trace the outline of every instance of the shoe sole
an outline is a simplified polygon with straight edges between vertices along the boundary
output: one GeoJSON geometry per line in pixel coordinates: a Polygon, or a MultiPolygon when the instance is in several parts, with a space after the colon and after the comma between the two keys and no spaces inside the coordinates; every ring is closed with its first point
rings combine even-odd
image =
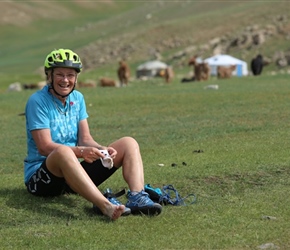
{"type": "Polygon", "coordinates": [[[131,214],[131,210],[127,210],[129,211],[124,211],[121,216],[127,216],[131,214]]]}
{"type": "Polygon", "coordinates": [[[162,206],[158,204],[153,205],[155,206],[145,207],[140,208],[140,207],[135,208],[131,208],[131,214],[142,214],[152,216],[156,216],[160,214],[162,210],[162,206]]]}

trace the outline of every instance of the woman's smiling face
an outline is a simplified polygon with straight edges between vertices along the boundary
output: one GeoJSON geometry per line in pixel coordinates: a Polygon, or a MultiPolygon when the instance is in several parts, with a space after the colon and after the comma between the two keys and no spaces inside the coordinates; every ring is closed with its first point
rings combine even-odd
{"type": "Polygon", "coordinates": [[[70,68],[55,68],[53,71],[53,75],[50,77],[53,77],[53,86],[56,92],[64,96],[68,95],[73,89],[75,85],[77,78],[77,73],[74,69],[70,68]]]}

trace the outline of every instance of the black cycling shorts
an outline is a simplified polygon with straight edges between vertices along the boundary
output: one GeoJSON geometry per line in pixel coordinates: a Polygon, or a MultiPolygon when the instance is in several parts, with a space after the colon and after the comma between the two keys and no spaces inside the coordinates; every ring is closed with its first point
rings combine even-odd
{"type": "MultiPolygon", "coordinates": [[[[26,184],[28,192],[34,195],[41,196],[57,196],[66,193],[75,193],[69,186],[66,182],[64,178],[55,176],[48,170],[46,165],[46,161],[44,161],[38,170],[34,173],[26,184]]],[[[110,169],[106,168],[102,165],[101,160],[97,160],[92,163],[88,163],[84,161],[80,162],[82,166],[96,186],[98,186],[111,176],[111,175],[118,169],[114,167],[110,169]]]]}

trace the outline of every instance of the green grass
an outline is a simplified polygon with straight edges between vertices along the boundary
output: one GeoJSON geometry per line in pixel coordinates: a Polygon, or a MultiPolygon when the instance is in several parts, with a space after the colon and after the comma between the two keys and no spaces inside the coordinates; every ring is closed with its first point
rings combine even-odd
{"type": "MultiPolygon", "coordinates": [[[[145,182],[159,188],[166,184],[173,184],[183,197],[193,192],[197,197],[197,204],[177,207],[165,206],[161,215],[157,217],[135,216],[124,217],[115,222],[110,222],[104,218],[92,214],[91,204],[80,197],[72,195],[47,199],[31,197],[25,189],[23,182],[23,162],[26,152],[25,129],[25,118],[16,114],[23,112],[26,100],[33,91],[0,93],[1,118],[0,185],[0,243],[2,249],[185,249],[256,249],[260,244],[273,243],[281,249],[288,249],[290,245],[289,237],[290,201],[288,194],[290,190],[289,145],[288,141],[290,109],[289,98],[289,76],[285,75],[236,78],[228,80],[217,80],[213,78],[207,83],[199,83],[181,84],[176,81],[168,86],[162,80],[156,79],[146,83],[134,81],[126,88],[109,88],[81,89],[86,98],[92,135],[102,144],[107,144],[120,137],[130,135],[139,141],[145,168],[145,182]],[[219,84],[219,90],[207,90],[203,87],[209,84],[219,84]],[[263,219],[263,216],[274,216],[275,220],[263,219]],[[200,149],[203,153],[194,153],[200,149]],[[157,165],[163,163],[163,168],[157,165]],[[178,166],[172,167],[172,162],[178,166]],[[182,162],[188,163],[183,167],[182,162]]],[[[120,171],[100,186],[101,191],[110,186],[115,192],[126,186],[120,171]]],[[[125,202],[125,196],[120,199],[125,202]]]]}
{"type": "MultiPolygon", "coordinates": [[[[208,82],[180,84],[179,79],[193,69],[182,65],[174,68],[177,77],[171,85],[167,85],[159,78],[145,83],[132,80],[128,88],[109,88],[81,89],[86,98],[91,134],[103,145],[123,136],[134,136],[139,142],[144,163],[145,182],[159,188],[166,184],[173,184],[182,196],[194,193],[197,197],[197,204],[177,207],[166,206],[159,217],[131,216],[111,222],[92,213],[91,204],[79,196],[64,196],[51,199],[35,198],[28,194],[23,183],[23,160],[26,154],[25,118],[17,115],[24,111],[26,100],[34,91],[6,92],[11,82],[31,83],[43,80],[37,71],[43,67],[44,56],[55,47],[67,47],[80,52],[86,46],[98,41],[110,48],[112,39],[138,47],[145,43],[150,48],[157,48],[160,42],[177,37],[182,41],[191,41],[191,45],[204,44],[215,37],[239,33],[251,24],[267,25],[278,15],[288,14],[290,5],[282,1],[218,1],[165,2],[143,2],[115,1],[111,4],[96,2],[55,1],[51,4],[47,2],[18,2],[12,10],[29,12],[33,22],[25,25],[8,25],[0,21],[1,46],[0,79],[0,125],[1,129],[0,172],[0,249],[255,249],[264,243],[273,243],[281,249],[290,249],[289,204],[290,178],[289,131],[290,103],[289,98],[289,76],[285,74],[270,76],[269,72],[278,68],[273,64],[266,67],[261,77],[232,78],[224,81],[213,78],[208,82]],[[209,84],[219,84],[219,90],[207,90],[203,88],[209,84]],[[274,216],[275,220],[263,219],[263,216],[274,216]],[[150,22],[144,17],[148,14],[153,14],[150,22]],[[203,153],[194,153],[200,149],[203,153]]],[[[231,54],[240,57],[243,53],[247,62],[258,52],[270,57],[277,51],[288,51],[289,41],[281,34],[250,51],[232,50],[231,54]]],[[[110,62],[94,70],[81,72],[80,79],[97,79],[102,76],[116,78],[117,62],[110,62]]],[[[101,191],[110,186],[115,192],[126,186],[120,171],[100,186],[101,191]]],[[[132,55],[130,63],[133,73],[138,64],[148,59],[148,50],[132,55]]],[[[165,60],[183,47],[168,50],[161,52],[165,60]]],[[[0,3],[0,9],[4,8],[4,3],[0,3]]],[[[124,195],[121,200],[126,201],[124,195]]]]}

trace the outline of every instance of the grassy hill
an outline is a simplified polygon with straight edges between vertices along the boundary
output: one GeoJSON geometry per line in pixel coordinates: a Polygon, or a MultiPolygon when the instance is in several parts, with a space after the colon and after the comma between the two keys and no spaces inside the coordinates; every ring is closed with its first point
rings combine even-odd
{"type": "MultiPolygon", "coordinates": [[[[290,6],[283,1],[264,2],[260,1],[188,1],[172,2],[160,1],[121,1],[83,2],[79,1],[25,2],[12,1],[0,3],[1,14],[0,21],[1,47],[0,76],[3,82],[7,84],[12,81],[33,81],[39,78],[37,69],[42,68],[44,56],[54,48],[64,47],[76,50],[84,61],[88,59],[93,62],[116,53],[116,57],[111,57],[102,64],[90,65],[91,71],[97,70],[93,75],[95,76],[116,67],[117,62],[127,49],[126,56],[129,60],[132,67],[152,57],[152,51],[158,51],[162,56],[163,60],[168,62],[173,54],[190,46],[199,46],[218,36],[234,36],[249,26],[254,25],[261,27],[271,24],[275,17],[289,14],[290,6]]],[[[252,48],[246,52],[239,49],[231,51],[232,55],[240,56],[243,51],[243,59],[249,62],[255,54],[260,53],[266,56],[271,57],[275,51],[280,50],[285,51],[289,49],[287,34],[290,30],[290,25],[285,21],[284,26],[284,34],[268,39],[264,44],[252,48]]],[[[204,57],[211,55],[211,51],[198,51],[204,57]]],[[[274,65],[268,68],[274,70],[274,65]]]]}

